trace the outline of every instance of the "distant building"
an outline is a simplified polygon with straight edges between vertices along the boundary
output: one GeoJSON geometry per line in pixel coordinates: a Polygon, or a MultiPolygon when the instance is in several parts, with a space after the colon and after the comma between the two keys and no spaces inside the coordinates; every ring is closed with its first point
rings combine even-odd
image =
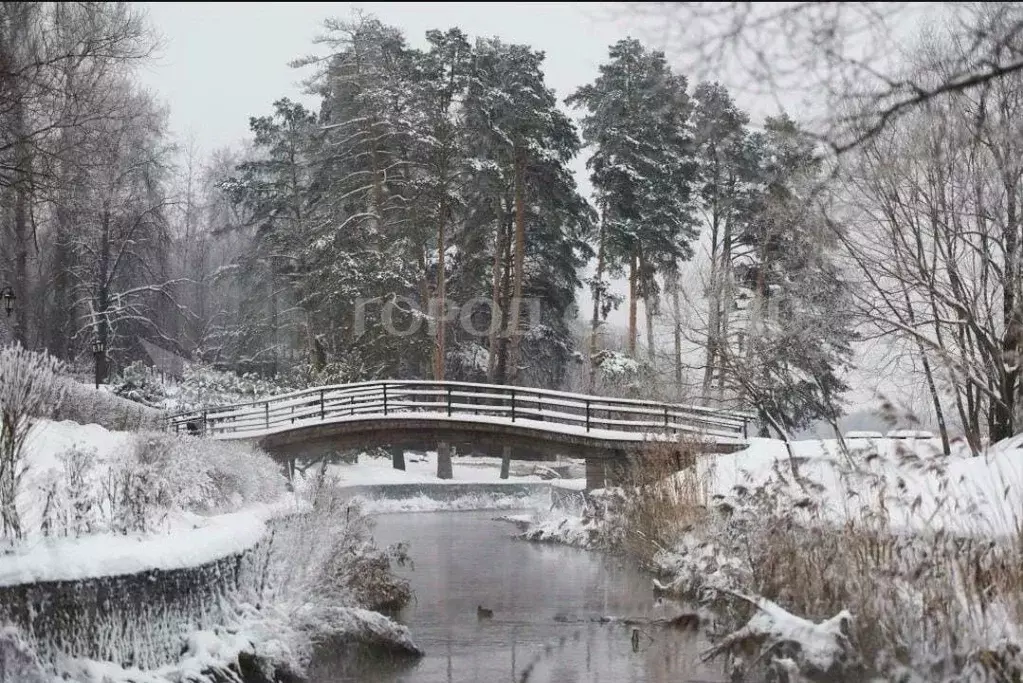
{"type": "Polygon", "coordinates": [[[182,379],[186,368],[190,363],[190,361],[174,353],[143,339],[139,339],[139,341],[145,351],[151,362],[151,367],[156,371],[173,378],[182,379]]]}

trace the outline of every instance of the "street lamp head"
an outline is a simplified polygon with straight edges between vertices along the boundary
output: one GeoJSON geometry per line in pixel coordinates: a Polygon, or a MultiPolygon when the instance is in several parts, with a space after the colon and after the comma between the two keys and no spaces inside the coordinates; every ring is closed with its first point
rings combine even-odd
{"type": "Polygon", "coordinates": [[[4,308],[8,317],[11,315],[14,309],[16,299],[16,295],[12,287],[4,287],[1,291],[4,304],[4,308]]]}

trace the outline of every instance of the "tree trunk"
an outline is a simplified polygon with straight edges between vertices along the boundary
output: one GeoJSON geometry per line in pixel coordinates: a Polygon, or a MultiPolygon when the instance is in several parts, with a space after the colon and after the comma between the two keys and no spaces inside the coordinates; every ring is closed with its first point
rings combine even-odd
{"type": "Polygon", "coordinates": [[[516,384],[518,377],[521,341],[520,320],[524,274],[524,258],[526,242],[525,233],[524,161],[522,151],[517,151],[515,167],[515,225],[513,295],[511,303],[510,318],[511,346],[508,365],[508,381],[512,384],[516,384]]]}
{"type": "Polygon", "coordinates": [[[30,195],[30,158],[27,142],[24,138],[24,110],[19,99],[15,105],[13,113],[13,132],[16,139],[14,157],[15,165],[13,222],[15,246],[15,267],[13,287],[20,301],[14,312],[13,338],[27,348],[28,332],[28,306],[32,300],[28,272],[28,266],[30,239],[28,220],[28,206],[30,195]]]}
{"type": "Polygon", "coordinates": [[[701,390],[701,396],[704,402],[709,402],[715,366],[718,359],[719,318],[720,312],[719,269],[719,240],[720,220],[715,198],[715,204],[711,209],[711,265],[710,282],[708,294],[708,319],[705,370],[701,390]]]}
{"type": "Polygon", "coordinates": [[[991,435],[991,443],[1014,436],[1015,401],[1023,343],[1023,323],[1017,303],[1019,248],[1018,232],[1019,228],[1016,207],[1017,190],[1015,180],[1010,178],[1005,181],[1006,203],[1006,221],[1002,234],[1004,253],[1003,308],[1003,336],[1000,362],[999,385],[1000,400],[996,405],[995,419],[991,435]]]}
{"type": "Polygon", "coordinates": [[[446,202],[442,200],[439,209],[438,236],[438,267],[436,296],[438,301],[435,315],[440,316],[436,323],[436,337],[434,363],[434,379],[442,382],[445,378],[445,351],[446,319],[446,256],[445,252],[446,242],[445,230],[446,226],[446,202]]]}
{"type": "Polygon", "coordinates": [[[588,383],[588,389],[591,393],[595,390],[596,378],[596,368],[593,363],[598,350],[598,332],[600,324],[600,308],[603,285],[602,281],[604,268],[605,250],[606,207],[602,212],[598,238],[597,263],[593,291],[593,308],[591,322],[591,330],[588,365],[589,370],[588,383]]]}
{"type": "Polygon", "coordinates": [[[676,386],[676,399],[681,400],[683,396],[682,340],[681,319],[681,309],[679,293],[679,280],[677,272],[673,277],[671,284],[672,313],[673,317],[674,357],[675,384],[676,386]]]}
{"type": "MultiPolygon", "coordinates": [[[[505,220],[499,218],[495,239],[495,248],[492,266],[492,303],[489,333],[488,382],[495,383],[497,378],[499,356],[500,334],[504,324],[502,303],[503,299],[503,286],[504,276],[507,266],[504,258],[508,234],[507,224],[505,220]]],[[[499,200],[498,207],[503,206],[499,200]]],[[[503,216],[503,211],[498,213],[503,216]]]]}
{"type": "MultiPolygon", "coordinates": [[[[733,282],[731,270],[732,230],[731,220],[726,220],[722,237],[722,244],[717,275],[717,309],[718,313],[716,350],[719,357],[724,353],[731,355],[732,349],[729,336],[730,332],[730,321],[733,309],[733,282]]],[[[726,373],[723,364],[719,369],[717,379],[718,384],[717,397],[718,405],[724,405],[724,397],[726,373]]]]}
{"type": "Polygon", "coordinates": [[[628,331],[627,350],[630,357],[635,358],[636,352],[637,330],[637,286],[638,274],[637,255],[634,249],[630,258],[629,287],[629,310],[628,331]]]}

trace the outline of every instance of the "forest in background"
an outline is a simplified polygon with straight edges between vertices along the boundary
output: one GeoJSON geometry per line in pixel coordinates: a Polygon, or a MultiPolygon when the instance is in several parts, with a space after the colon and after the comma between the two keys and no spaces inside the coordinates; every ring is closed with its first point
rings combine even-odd
{"type": "MultiPolygon", "coordinates": [[[[428,32],[424,49],[411,48],[400,30],[363,15],[326,22],[317,57],[298,61],[319,111],[267,93],[268,108],[250,119],[250,143],[203,157],[168,133],[166,106],[138,86],[132,73],[154,54],[153,34],[139,8],[125,3],[1,3],[0,32],[0,283],[12,286],[19,299],[4,331],[12,340],[74,363],[91,363],[93,341],[104,343],[113,374],[146,357],[143,341],[216,368],[280,377],[289,387],[384,378],[442,378],[585,390],[755,409],[764,433],[784,434],[840,418],[858,343],[881,340],[885,351],[867,371],[906,373],[927,390],[927,410],[946,441],[961,434],[974,446],[1018,432],[1021,240],[1020,77],[1012,71],[980,88],[940,91],[840,155],[785,114],[754,123],[721,83],[688,81],[661,53],[633,38],[611,45],[597,79],[569,93],[555,93],[544,83],[544,54],[524,45],[467,35],[457,28],[428,32]],[[579,154],[585,156],[594,196],[582,197],[568,165],[579,154]],[[606,316],[620,305],[628,314],[626,330],[609,329],[606,316]],[[578,310],[578,292],[591,291],[592,310],[578,310]],[[620,277],[629,284],[621,296],[609,284],[620,277]]],[[[937,84],[948,75],[934,57],[970,50],[958,28],[929,35],[905,69],[937,84]]],[[[984,22],[1008,20],[990,7],[984,22]]]]}

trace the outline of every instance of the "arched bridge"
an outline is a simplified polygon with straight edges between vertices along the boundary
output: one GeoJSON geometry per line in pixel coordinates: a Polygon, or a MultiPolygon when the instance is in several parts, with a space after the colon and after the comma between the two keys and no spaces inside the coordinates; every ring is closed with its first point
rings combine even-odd
{"type": "Polygon", "coordinates": [[[631,448],[645,442],[680,437],[699,439],[704,450],[731,451],[744,447],[753,416],[747,413],[662,402],[604,397],[516,386],[412,380],[386,380],[314,388],[251,402],[177,414],[168,418],[168,427],[175,432],[191,432],[218,439],[241,439],[254,441],[278,459],[300,458],[325,447],[336,450],[383,445],[427,449],[441,442],[470,445],[473,450],[498,454],[506,447],[512,447],[515,458],[541,458],[559,454],[595,461],[619,458],[631,448]]]}

